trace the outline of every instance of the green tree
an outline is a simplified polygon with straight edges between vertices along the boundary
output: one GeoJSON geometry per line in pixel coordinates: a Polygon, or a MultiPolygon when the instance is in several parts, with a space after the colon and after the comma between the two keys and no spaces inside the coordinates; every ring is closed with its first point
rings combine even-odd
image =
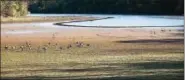
{"type": "Polygon", "coordinates": [[[184,10],[183,4],[184,6],[184,0],[33,0],[29,7],[29,10],[34,13],[94,13],[119,14],[166,14],[168,15],[173,14],[177,15],[185,13],[184,12],[183,8],[184,10]]]}

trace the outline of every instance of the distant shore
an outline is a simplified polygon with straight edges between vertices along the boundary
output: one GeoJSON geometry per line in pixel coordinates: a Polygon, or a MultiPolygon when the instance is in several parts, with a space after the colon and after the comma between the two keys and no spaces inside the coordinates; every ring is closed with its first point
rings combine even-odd
{"type": "Polygon", "coordinates": [[[100,18],[94,17],[90,17],[76,16],[63,16],[57,17],[59,16],[54,16],[50,17],[52,16],[48,17],[50,16],[44,17],[32,16],[28,16],[26,17],[12,17],[4,18],[6,17],[1,17],[1,23],[4,23],[2,24],[7,23],[24,23],[39,22],[50,22],[53,21],[51,22],[60,21],[62,22],[63,21],[80,21],[95,20],[100,18]]]}

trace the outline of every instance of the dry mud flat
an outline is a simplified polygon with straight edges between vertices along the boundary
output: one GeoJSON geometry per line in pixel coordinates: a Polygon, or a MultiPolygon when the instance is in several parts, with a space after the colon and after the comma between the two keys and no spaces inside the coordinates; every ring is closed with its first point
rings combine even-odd
{"type": "Polygon", "coordinates": [[[184,68],[183,64],[184,60],[184,49],[183,51],[184,45],[184,32],[179,30],[171,29],[167,29],[163,30],[159,29],[131,28],[93,28],[71,27],[57,26],[59,27],[47,27],[35,25],[14,25],[16,26],[2,24],[1,45],[2,46],[1,55],[2,60],[1,65],[1,77],[4,79],[65,79],[89,79],[87,80],[107,79],[114,80],[112,79],[120,80],[124,79],[131,80],[168,80],[179,80],[183,79],[184,72],[184,68]],[[25,45],[27,41],[32,46],[31,50],[27,49],[20,51],[20,46],[25,45]],[[49,44],[47,43],[51,43],[47,48],[46,52],[42,51],[38,52],[38,46],[42,47],[49,44]],[[15,46],[17,49],[11,49],[5,50],[4,48],[6,45],[11,46],[15,46]],[[76,42],[83,42],[84,45],[81,47],[75,46],[76,42]],[[69,44],[73,47],[67,48],[69,44]],[[61,51],[57,51],[62,47],[63,48],[61,51]],[[32,31],[30,32],[23,32],[25,31],[32,31]],[[91,44],[88,46],[85,44],[91,44]]]}

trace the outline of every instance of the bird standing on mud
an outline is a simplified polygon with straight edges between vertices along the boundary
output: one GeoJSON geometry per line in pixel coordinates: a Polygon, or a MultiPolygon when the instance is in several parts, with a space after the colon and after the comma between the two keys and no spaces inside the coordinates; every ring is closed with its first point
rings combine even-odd
{"type": "Polygon", "coordinates": [[[86,44],[86,46],[90,46],[90,44],[86,44]]]}
{"type": "Polygon", "coordinates": [[[44,47],[42,48],[45,53],[47,49],[47,48],[48,47],[44,47]]]}
{"type": "Polygon", "coordinates": [[[78,47],[82,47],[83,46],[83,42],[77,42],[76,45],[78,47]]]}
{"type": "Polygon", "coordinates": [[[72,46],[70,43],[67,47],[67,49],[71,48],[72,46]]]}
{"type": "Polygon", "coordinates": [[[161,29],[161,32],[165,32],[165,29],[161,29]]]}
{"type": "Polygon", "coordinates": [[[6,49],[4,50],[8,50],[8,46],[6,44],[4,48],[6,49]]]}
{"type": "Polygon", "coordinates": [[[60,53],[63,49],[63,47],[62,46],[59,47],[60,51],[60,53]]]}
{"type": "Polygon", "coordinates": [[[14,50],[16,49],[16,46],[13,46],[11,47],[13,51],[14,50]]]}
{"type": "Polygon", "coordinates": [[[20,46],[21,51],[25,50],[24,49],[24,46],[20,46]]]}

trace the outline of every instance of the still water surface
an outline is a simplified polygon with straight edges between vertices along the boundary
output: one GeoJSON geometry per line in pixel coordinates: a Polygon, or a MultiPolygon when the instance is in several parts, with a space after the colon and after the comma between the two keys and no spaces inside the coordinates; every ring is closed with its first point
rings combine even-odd
{"type": "Polygon", "coordinates": [[[128,26],[126,27],[131,26],[135,26],[148,27],[152,26],[150,27],[162,27],[160,26],[164,27],[175,26],[180,26],[184,25],[184,17],[182,16],[167,16],[161,15],[163,16],[147,15],[109,15],[93,14],[32,14],[28,16],[83,16],[100,17],[114,17],[112,18],[107,19],[92,21],[79,22],[65,23],[65,25],[70,25],[87,26],[105,26],[109,27],[118,26],[123,27],[128,26]]]}

